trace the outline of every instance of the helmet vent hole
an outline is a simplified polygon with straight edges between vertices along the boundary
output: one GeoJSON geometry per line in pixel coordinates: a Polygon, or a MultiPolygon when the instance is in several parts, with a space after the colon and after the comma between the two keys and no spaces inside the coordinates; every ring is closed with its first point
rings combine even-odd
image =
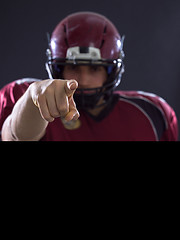
{"type": "Polygon", "coordinates": [[[104,32],[104,35],[107,31],[107,26],[105,26],[103,34],[104,32]]]}
{"type": "Polygon", "coordinates": [[[103,39],[100,46],[100,50],[103,46],[105,41],[103,40],[105,39],[103,39]]]}
{"type": "Polygon", "coordinates": [[[67,38],[64,39],[67,46],[69,49],[69,46],[67,38]]]}

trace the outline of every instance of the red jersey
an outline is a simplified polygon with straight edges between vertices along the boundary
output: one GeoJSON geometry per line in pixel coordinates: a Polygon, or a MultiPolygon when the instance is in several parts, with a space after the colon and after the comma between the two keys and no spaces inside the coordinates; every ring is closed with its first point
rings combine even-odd
{"type": "MultiPolygon", "coordinates": [[[[62,122],[60,118],[56,118],[53,122],[49,123],[47,127],[45,136],[40,140],[45,141],[174,141],[178,140],[178,127],[176,115],[172,108],[161,98],[156,95],[144,92],[136,91],[115,91],[112,98],[111,103],[106,106],[99,115],[95,117],[84,111],[80,111],[80,117],[78,121],[78,127],[75,129],[67,129],[62,122]]],[[[5,120],[10,114],[16,102],[24,93],[32,82],[37,81],[37,79],[24,79],[15,81],[7,85],[0,90],[0,131],[5,120]]]]}

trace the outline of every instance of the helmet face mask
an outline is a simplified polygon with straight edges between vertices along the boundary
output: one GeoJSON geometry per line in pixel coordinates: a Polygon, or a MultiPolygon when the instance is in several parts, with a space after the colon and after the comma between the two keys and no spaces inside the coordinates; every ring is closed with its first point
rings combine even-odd
{"type": "MultiPolygon", "coordinates": [[[[123,47],[124,35],[121,39],[117,31],[110,21],[103,16],[98,14],[87,12],[82,12],[80,13],[72,14],[58,24],[53,33],[49,45],[50,48],[46,52],[48,59],[46,63],[46,69],[50,78],[59,79],[63,79],[63,72],[64,66],[69,65],[94,66],[104,66],[107,71],[107,80],[102,87],[94,88],[78,88],[74,94],[74,97],[77,107],[85,110],[95,108],[107,103],[111,97],[114,89],[119,85],[124,68],[123,60],[124,56],[123,47]],[[81,25],[79,31],[80,35],[87,27],[92,27],[92,21],[99,23],[99,28],[106,29],[107,33],[96,36],[91,36],[89,40],[90,33],[85,35],[83,39],[78,38],[79,42],[78,43],[76,37],[78,33],[77,29],[73,32],[69,30],[70,33],[68,35],[68,27],[70,23],[76,25],[73,27],[81,25]],[[97,48],[97,41],[102,38],[101,46],[97,48]],[[86,41],[86,46],[82,45],[82,41],[86,41]],[[99,104],[99,99],[103,99],[103,103],[99,104]],[[83,24],[82,19],[86,20],[86,24],[83,24]],[[64,33],[64,38],[61,37],[64,33]],[[87,20],[91,18],[94,20],[87,20]],[[66,27],[66,31],[63,31],[66,27]],[[114,44],[110,43],[114,41],[114,44]]],[[[96,35],[98,29],[93,24],[93,34],[96,35]]]]}
{"type": "Polygon", "coordinates": [[[91,60],[78,59],[76,60],[70,61],[67,59],[57,59],[54,61],[48,61],[46,64],[46,68],[48,68],[48,72],[50,72],[50,77],[54,79],[64,79],[63,74],[63,72],[64,66],[69,65],[91,66],[103,66],[106,68],[107,74],[107,79],[105,83],[104,83],[102,87],[92,88],[78,88],[75,93],[74,96],[75,101],[78,108],[81,109],[85,110],[95,108],[106,104],[112,94],[114,89],[119,85],[121,80],[121,76],[124,70],[123,62],[121,61],[114,61],[116,60],[110,61],[101,61],[95,62],[91,60]],[[103,103],[99,104],[98,105],[99,100],[103,97],[103,103]]]}

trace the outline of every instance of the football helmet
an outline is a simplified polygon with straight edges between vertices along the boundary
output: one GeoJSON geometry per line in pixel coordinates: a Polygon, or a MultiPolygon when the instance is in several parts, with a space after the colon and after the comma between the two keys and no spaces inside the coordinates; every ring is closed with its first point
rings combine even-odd
{"type": "Polygon", "coordinates": [[[124,36],[121,38],[116,28],[111,21],[102,15],[91,12],[78,12],[68,16],[59,23],[54,30],[50,39],[49,36],[49,47],[47,50],[47,57],[46,68],[50,78],[59,79],[63,79],[63,70],[64,66],[69,64],[78,65],[100,65],[105,67],[107,71],[107,80],[102,87],[94,88],[78,88],[74,94],[74,97],[77,107],[82,109],[86,109],[98,107],[99,100],[103,97],[103,104],[107,104],[111,97],[114,89],[119,85],[124,68],[123,60],[124,56],[123,47],[124,36]]]}

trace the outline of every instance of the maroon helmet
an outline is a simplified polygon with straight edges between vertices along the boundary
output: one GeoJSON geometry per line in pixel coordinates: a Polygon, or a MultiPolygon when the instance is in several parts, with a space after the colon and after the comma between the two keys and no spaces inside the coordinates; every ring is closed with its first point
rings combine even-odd
{"type": "Polygon", "coordinates": [[[119,85],[124,68],[123,61],[124,56],[123,47],[123,43],[124,37],[121,38],[115,26],[105,17],[99,14],[90,12],[78,12],[68,16],[58,24],[52,34],[47,51],[48,60],[46,64],[46,68],[50,78],[62,79],[63,66],[68,64],[83,65],[101,65],[106,68],[108,75],[107,80],[103,86],[98,88],[92,88],[88,89],[88,94],[83,93],[87,90],[82,88],[77,90],[74,95],[76,103],[79,107],[87,109],[88,108],[94,108],[101,97],[104,96],[104,102],[107,102],[111,95],[113,90],[119,85]],[[90,92],[92,89],[92,95],[90,92]]]}

